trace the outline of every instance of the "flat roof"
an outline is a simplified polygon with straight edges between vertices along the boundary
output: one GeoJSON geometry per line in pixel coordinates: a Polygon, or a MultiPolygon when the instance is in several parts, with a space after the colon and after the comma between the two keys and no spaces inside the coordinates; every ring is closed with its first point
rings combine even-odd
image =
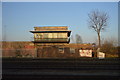
{"type": "Polygon", "coordinates": [[[34,27],[34,30],[36,31],[40,31],[53,30],[68,30],[68,27],[66,26],[45,26],[43,27],[34,27]]]}
{"type": "Polygon", "coordinates": [[[49,33],[54,32],[72,32],[69,30],[60,30],[62,31],[58,30],[46,30],[48,31],[44,30],[46,31],[31,31],[29,32],[36,33],[47,33],[51,32],[49,33]]]}

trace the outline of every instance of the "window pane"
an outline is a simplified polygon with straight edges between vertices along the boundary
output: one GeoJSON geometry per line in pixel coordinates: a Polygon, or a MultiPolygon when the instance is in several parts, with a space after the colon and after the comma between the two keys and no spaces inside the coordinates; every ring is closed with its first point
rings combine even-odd
{"type": "Polygon", "coordinates": [[[48,38],[52,38],[52,33],[48,33],[48,38]]]}
{"type": "Polygon", "coordinates": [[[43,33],[40,33],[39,36],[41,38],[43,38],[43,33]]]}
{"type": "Polygon", "coordinates": [[[53,33],[52,36],[53,38],[57,38],[57,33],[53,33]]]}
{"type": "Polygon", "coordinates": [[[44,33],[44,38],[48,38],[48,33],[44,33]]]}
{"type": "Polygon", "coordinates": [[[61,38],[67,38],[67,33],[61,33],[61,38]]]}

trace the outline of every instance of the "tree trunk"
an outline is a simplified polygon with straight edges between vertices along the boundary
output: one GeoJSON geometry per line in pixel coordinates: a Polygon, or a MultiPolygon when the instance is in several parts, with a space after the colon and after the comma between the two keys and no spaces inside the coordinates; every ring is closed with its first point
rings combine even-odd
{"type": "Polygon", "coordinates": [[[98,33],[98,43],[99,41],[98,45],[99,44],[98,46],[100,49],[101,45],[100,33],[98,33]]]}

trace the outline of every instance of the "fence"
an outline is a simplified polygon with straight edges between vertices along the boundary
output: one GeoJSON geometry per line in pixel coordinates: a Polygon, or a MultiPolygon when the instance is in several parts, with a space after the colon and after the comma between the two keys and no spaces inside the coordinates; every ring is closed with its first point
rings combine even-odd
{"type": "Polygon", "coordinates": [[[47,58],[53,58],[60,57],[62,58],[65,57],[63,58],[67,57],[71,57],[75,58],[80,57],[92,57],[92,50],[83,50],[81,53],[80,49],[71,48],[67,47],[42,47],[44,48],[30,49],[3,49],[2,52],[2,56],[5,57],[32,57],[47,58]]]}
{"type": "Polygon", "coordinates": [[[36,49],[3,49],[2,52],[2,56],[5,57],[35,57],[36,49]]]}

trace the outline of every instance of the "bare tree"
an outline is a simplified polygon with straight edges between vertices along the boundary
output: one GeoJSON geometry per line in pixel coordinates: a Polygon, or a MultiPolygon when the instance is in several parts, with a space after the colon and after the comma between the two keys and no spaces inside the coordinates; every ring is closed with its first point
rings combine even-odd
{"type": "Polygon", "coordinates": [[[75,36],[71,35],[70,40],[73,44],[75,42],[74,37],[75,36]]]}
{"type": "Polygon", "coordinates": [[[89,21],[89,27],[96,31],[97,32],[99,45],[98,44],[99,48],[101,47],[101,43],[100,32],[105,30],[107,25],[108,18],[108,14],[104,12],[99,12],[98,10],[94,10],[96,11],[92,11],[89,15],[88,13],[89,21]]]}
{"type": "Polygon", "coordinates": [[[76,34],[76,43],[82,43],[82,39],[80,35],[76,34]]]}

